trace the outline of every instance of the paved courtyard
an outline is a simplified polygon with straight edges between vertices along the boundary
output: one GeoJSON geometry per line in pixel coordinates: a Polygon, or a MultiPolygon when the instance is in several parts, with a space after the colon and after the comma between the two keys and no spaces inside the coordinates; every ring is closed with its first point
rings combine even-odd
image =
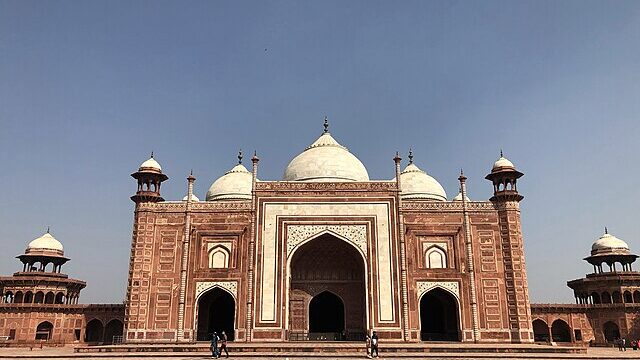
{"type": "MultiPolygon", "coordinates": [[[[104,353],[88,353],[82,354],[74,353],[72,347],[48,348],[31,350],[27,348],[0,348],[0,359],[78,359],[97,358],[106,360],[115,359],[170,359],[208,359],[212,358],[203,353],[189,354],[182,354],[174,352],[166,353],[118,353],[114,354],[104,353]]],[[[613,348],[589,348],[587,354],[489,354],[485,353],[447,354],[420,354],[420,356],[414,356],[407,354],[382,355],[379,359],[389,359],[393,358],[404,359],[452,359],[461,360],[484,359],[533,359],[537,360],[564,359],[640,359],[640,351],[629,350],[625,352],[621,352],[613,348]]],[[[300,355],[291,355],[275,353],[258,356],[253,356],[246,354],[231,354],[231,358],[240,358],[248,360],[281,359],[326,359],[337,358],[332,353],[324,356],[300,355]]],[[[365,356],[340,356],[339,359],[365,359],[365,356]]]]}

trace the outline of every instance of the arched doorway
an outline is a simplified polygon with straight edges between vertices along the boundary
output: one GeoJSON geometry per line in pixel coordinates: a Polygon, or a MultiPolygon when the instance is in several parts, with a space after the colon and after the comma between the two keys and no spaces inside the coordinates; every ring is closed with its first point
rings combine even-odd
{"type": "Polygon", "coordinates": [[[548,326],[546,322],[540,319],[537,319],[532,322],[534,335],[534,341],[539,342],[548,342],[549,340],[549,330],[548,326]]]}
{"type": "Polygon", "coordinates": [[[35,339],[38,340],[44,340],[46,341],[51,339],[52,338],[53,328],[53,324],[47,321],[44,321],[39,324],[36,329],[36,334],[35,339]]]}
{"type": "Polygon", "coordinates": [[[556,319],[552,324],[551,331],[552,329],[552,335],[553,341],[558,342],[571,342],[571,331],[569,326],[564,320],[556,319]]]}
{"type": "Polygon", "coordinates": [[[85,330],[85,342],[102,342],[103,340],[104,327],[101,321],[97,319],[93,319],[87,323],[85,330]]]}
{"type": "Polygon", "coordinates": [[[309,333],[326,333],[341,334],[345,330],[344,303],[338,296],[328,291],[325,291],[313,297],[309,304],[309,333]]]}
{"type": "Polygon", "coordinates": [[[318,340],[349,340],[354,341],[365,340],[367,308],[366,301],[365,266],[363,257],[354,245],[327,232],[307,242],[294,251],[290,258],[289,317],[289,328],[292,340],[299,335],[318,340]]]}
{"type": "Polygon", "coordinates": [[[603,331],[605,339],[608,342],[612,342],[620,338],[620,333],[619,328],[617,324],[611,321],[607,321],[603,326],[603,331]]]}
{"type": "Polygon", "coordinates": [[[458,312],[458,304],[456,298],[450,293],[440,288],[434,288],[423,295],[420,301],[421,340],[426,341],[460,341],[458,321],[459,317],[458,312]]]}
{"type": "Polygon", "coordinates": [[[109,321],[105,327],[104,342],[108,344],[115,342],[114,337],[122,336],[123,332],[123,324],[119,319],[114,319],[109,321]]]}
{"type": "Polygon", "coordinates": [[[198,302],[197,340],[201,341],[210,340],[213,332],[220,334],[224,330],[229,341],[234,340],[235,322],[235,301],[232,295],[228,292],[220,288],[215,287],[201,296],[198,302]]]}

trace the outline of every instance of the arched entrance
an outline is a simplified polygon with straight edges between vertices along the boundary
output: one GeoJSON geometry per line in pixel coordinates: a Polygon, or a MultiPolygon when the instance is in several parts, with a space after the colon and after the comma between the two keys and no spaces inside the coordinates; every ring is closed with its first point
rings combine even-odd
{"type": "Polygon", "coordinates": [[[423,295],[420,301],[421,340],[426,341],[460,341],[459,327],[458,324],[459,318],[457,300],[451,293],[439,288],[434,288],[423,295]]]}
{"type": "Polygon", "coordinates": [[[552,324],[551,331],[552,329],[552,337],[554,342],[571,342],[571,331],[569,326],[564,320],[556,319],[552,324]]]}
{"type": "Polygon", "coordinates": [[[220,334],[224,330],[229,341],[234,340],[235,322],[235,301],[232,295],[228,292],[220,288],[215,287],[201,296],[198,301],[197,340],[202,341],[210,340],[213,332],[220,334]]]}
{"type": "Polygon", "coordinates": [[[119,319],[114,319],[109,321],[105,327],[104,343],[115,343],[114,337],[122,336],[123,332],[123,324],[119,319]]]}
{"type": "Polygon", "coordinates": [[[104,329],[103,325],[101,321],[97,319],[93,319],[87,323],[85,331],[85,342],[99,342],[103,341],[103,335],[104,329]]]}
{"type": "Polygon", "coordinates": [[[328,333],[341,334],[345,330],[344,315],[344,305],[341,299],[327,290],[313,297],[309,304],[309,333],[328,333]]]}
{"type": "Polygon", "coordinates": [[[540,319],[537,319],[532,322],[534,335],[534,341],[539,342],[548,342],[549,340],[549,330],[548,326],[546,322],[540,319]]]}
{"type": "Polygon", "coordinates": [[[289,328],[292,340],[302,336],[306,339],[329,340],[363,340],[366,333],[366,300],[365,267],[363,257],[355,247],[345,240],[340,239],[327,232],[309,241],[293,252],[290,262],[289,316],[289,328]]]}
{"type": "Polygon", "coordinates": [[[35,339],[38,340],[50,340],[52,336],[53,330],[53,324],[47,321],[44,321],[37,326],[35,339]]]}
{"type": "Polygon", "coordinates": [[[620,333],[619,328],[617,324],[611,321],[607,321],[603,326],[603,331],[605,339],[608,342],[612,342],[620,338],[620,333]]]}

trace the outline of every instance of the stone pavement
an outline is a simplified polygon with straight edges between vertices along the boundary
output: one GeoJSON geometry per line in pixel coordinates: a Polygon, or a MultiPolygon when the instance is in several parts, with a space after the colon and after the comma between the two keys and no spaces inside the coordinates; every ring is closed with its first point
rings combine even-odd
{"type": "MultiPolygon", "coordinates": [[[[640,351],[629,350],[625,352],[621,352],[614,348],[589,348],[587,354],[498,354],[476,353],[442,354],[422,354],[415,356],[409,353],[403,354],[382,354],[381,359],[435,359],[450,360],[499,359],[546,360],[569,359],[596,359],[600,360],[623,359],[640,359],[640,351]]],[[[189,354],[182,354],[173,352],[167,353],[74,353],[72,347],[64,347],[62,348],[49,348],[28,350],[28,348],[0,348],[0,359],[81,359],[96,358],[104,360],[141,359],[149,360],[162,359],[190,360],[199,359],[212,359],[203,353],[189,354]]],[[[231,358],[242,358],[243,360],[286,359],[294,360],[298,359],[315,360],[336,358],[334,353],[323,356],[314,356],[314,354],[293,355],[274,353],[255,356],[245,353],[241,354],[231,354],[231,358]]],[[[363,355],[351,356],[345,354],[339,359],[366,359],[363,355]]]]}

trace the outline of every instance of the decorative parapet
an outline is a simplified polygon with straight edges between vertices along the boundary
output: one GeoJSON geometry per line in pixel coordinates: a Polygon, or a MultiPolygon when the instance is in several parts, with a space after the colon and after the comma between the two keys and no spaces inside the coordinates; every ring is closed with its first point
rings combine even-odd
{"type": "Polygon", "coordinates": [[[200,282],[196,282],[196,289],[195,298],[197,299],[204,293],[213,288],[218,287],[227,291],[232,294],[235,299],[237,299],[237,289],[238,285],[237,281],[208,281],[202,282],[198,281],[200,282]]]}
{"type": "Polygon", "coordinates": [[[324,232],[329,232],[335,234],[357,246],[366,257],[367,251],[367,225],[287,225],[287,258],[291,255],[295,247],[306,240],[313,238],[324,232]]]}
{"type": "MultiPolygon", "coordinates": [[[[460,201],[449,202],[433,201],[414,201],[404,200],[402,204],[401,210],[405,211],[428,212],[463,212],[463,203],[460,201]]],[[[467,209],[471,212],[496,211],[497,209],[493,202],[487,201],[479,202],[481,201],[475,201],[471,202],[467,202],[467,209]]]]}
{"type": "MultiPolygon", "coordinates": [[[[222,212],[242,212],[251,210],[251,201],[212,201],[192,202],[190,210],[192,212],[213,212],[217,211],[222,212]]],[[[167,212],[173,212],[184,213],[186,210],[186,204],[182,201],[172,201],[170,202],[146,203],[140,203],[138,206],[138,211],[167,212]]]]}
{"type": "Polygon", "coordinates": [[[456,297],[459,303],[460,299],[459,282],[455,281],[417,281],[417,287],[418,297],[419,299],[422,295],[435,288],[440,288],[450,293],[456,297]]]}
{"type": "Polygon", "coordinates": [[[256,191],[293,191],[297,192],[304,191],[378,191],[382,192],[391,191],[397,191],[397,185],[395,181],[352,182],[305,182],[267,181],[260,181],[256,183],[256,191]]]}

